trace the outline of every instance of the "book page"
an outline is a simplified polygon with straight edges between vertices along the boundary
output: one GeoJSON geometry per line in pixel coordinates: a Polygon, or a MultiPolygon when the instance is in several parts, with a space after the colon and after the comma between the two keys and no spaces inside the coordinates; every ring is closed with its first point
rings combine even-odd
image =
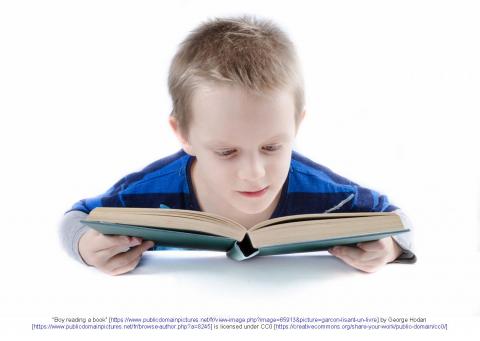
{"type": "Polygon", "coordinates": [[[353,213],[323,213],[305,214],[285,216],[267,220],[253,226],[249,231],[257,230],[268,226],[305,221],[310,220],[320,220],[331,219],[360,217],[375,216],[381,216],[395,214],[391,212],[357,212],[353,213]]]}

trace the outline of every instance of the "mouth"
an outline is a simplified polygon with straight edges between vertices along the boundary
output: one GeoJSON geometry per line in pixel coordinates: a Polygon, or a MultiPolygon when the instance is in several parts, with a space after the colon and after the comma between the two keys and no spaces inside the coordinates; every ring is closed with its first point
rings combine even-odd
{"type": "Polygon", "coordinates": [[[239,193],[247,197],[259,197],[266,193],[269,187],[269,186],[264,187],[264,188],[257,191],[239,191],[239,193]]]}

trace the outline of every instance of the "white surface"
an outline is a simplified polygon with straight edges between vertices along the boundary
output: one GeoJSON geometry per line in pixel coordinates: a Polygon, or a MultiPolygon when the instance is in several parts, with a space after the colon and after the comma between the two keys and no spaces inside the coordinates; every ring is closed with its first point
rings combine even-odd
{"type": "MultiPolygon", "coordinates": [[[[259,257],[243,262],[232,261],[221,253],[200,251],[176,251],[148,252],[137,269],[130,274],[116,277],[104,275],[94,269],[69,262],[54,245],[50,257],[35,257],[22,272],[14,268],[18,277],[11,277],[10,292],[3,292],[2,305],[11,309],[2,319],[4,323],[3,332],[10,336],[21,335],[45,338],[66,336],[76,339],[83,339],[89,333],[29,332],[30,323],[52,323],[52,317],[171,317],[272,317],[289,316],[312,317],[426,317],[430,323],[448,323],[449,331],[433,333],[439,338],[475,334],[480,310],[480,279],[479,256],[454,253],[435,256],[422,255],[416,265],[391,264],[374,274],[363,273],[322,252],[285,256],[259,257]]],[[[106,332],[102,335],[124,339],[133,335],[127,332],[106,332]]],[[[370,333],[374,339],[387,336],[395,339],[406,333],[370,333]]],[[[192,333],[218,339],[224,333],[192,333]]],[[[317,338],[315,332],[304,333],[307,339],[317,338]]],[[[289,333],[277,333],[276,338],[288,338],[289,333]]],[[[175,339],[186,335],[178,332],[169,335],[175,339]]],[[[147,332],[138,332],[137,336],[153,336],[147,332]]],[[[345,331],[330,336],[345,337],[345,331]]],[[[229,334],[240,337],[243,333],[229,334]]]]}
{"type": "MultiPolygon", "coordinates": [[[[53,315],[158,314],[272,314],[291,313],[339,314],[382,313],[445,318],[453,327],[446,333],[433,333],[436,339],[454,339],[468,332],[478,336],[479,303],[480,197],[478,145],[478,127],[480,82],[479,7],[474,1],[297,1],[293,2],[253,1],[231,2],[220,1],[136,2],[118,1],[2,1],[0,5],[0,126],[3,242],[0,251],[2,269],[0,297],[0,336],[50,339],[62,333],[30,332],[31,323],[50,320],[53,315]],[[271,18],[287,30],[299,50],[306,78],[307,116],[298,134],[297,151],[350,179],[384,193],[410,216],[416,229],[417,265],[391,265],[372,275],[363,274],[330,257],[270,257],[237,264],[222,256],[190,253],[148,255],[137,270],[128,276],[110,277],[73,263],[58,248],[56,229],[60,216],[77,200],[102,193],[124,175],[178,150],[178,144],[166,121],[171,108],[166,85],[167,68],[178,44],[199,22],[218,15],[251,13],[271,18]]],[[[311,338],[357,336],[362,332],[333,333],[297,333],[311,338]]],[[[419,337],[430,333],[368,334],[368,337],[419,337]]],[[[68,333],[69,338],[83,338],[94,333],[68,333]]],[[[274,334],[275,338],[286,338],[288,334],[274,334]]],[[[161,334],[143,334],[157,339],[161,334]]],[[[122,339],[132,336],[127,333],[118,335],[122,339]]]]}

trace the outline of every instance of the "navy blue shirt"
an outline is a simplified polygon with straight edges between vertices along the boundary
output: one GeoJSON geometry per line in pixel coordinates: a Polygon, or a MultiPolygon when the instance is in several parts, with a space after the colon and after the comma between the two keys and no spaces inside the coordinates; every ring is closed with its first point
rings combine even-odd
{"type": "MultiPolygon", "coordinates": [[[[378,212],[393,211],[399,208],[389,203],[388,197],[373,190],[361,186],[333,172],[328,168],[316,163],[295,151],[292,151],[289,173],[282,189],[281,197],[273,213],[270,218],[298,214],[338,212],[378,212]]],[[[176,209],[184,209],[201,211],[192,184],[190,168],[194,158],[182,150],[176,153],[156,161],[139,171],[129,174],[117,182],[106,192],[98,196],[81,200],[74,204],[70,211],[76,210],[88,213],[93,209],[100,206],[111,207],[140,207],[157,208],[163,205],[176,209]]]]}

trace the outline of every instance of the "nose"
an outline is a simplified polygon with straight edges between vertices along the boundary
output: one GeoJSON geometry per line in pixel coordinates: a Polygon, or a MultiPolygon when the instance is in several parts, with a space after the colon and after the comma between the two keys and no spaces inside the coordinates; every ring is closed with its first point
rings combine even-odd
{"type": "Polygon", "coordinates": [[[239,179],[243,180],[251,183],[258,184],[258,180],[265,176],[265,167],[262,160],[260,156],[256,155],[249,155],[242,159],[238,171],[238,175],[239,179]]]}

